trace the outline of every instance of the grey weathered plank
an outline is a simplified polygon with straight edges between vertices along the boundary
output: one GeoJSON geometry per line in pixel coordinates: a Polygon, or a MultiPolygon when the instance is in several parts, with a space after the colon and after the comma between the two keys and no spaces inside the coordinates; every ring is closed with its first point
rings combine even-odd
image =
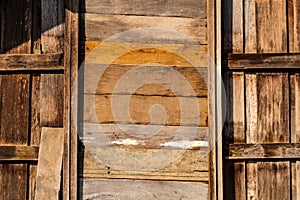
{"type": "Polygon", "coordinates": [[[271,143],[273,144],[234,144],[230,145],[229,150],[229,159],[273,159],[277,158],[282,159],[293,159],[300,158],[300,144],[296,143],[286,143],[288,144],[281,143],[277,144],[271,143]]]}
{"type": "Polygon", "coordinates": [[[80,179],[81,184],[83,185],[81,195],[83,200],[94,199],[101,199],[112,200],[116,199],[123,200],[130,200],[139,199],[150,200],[157,199],[172,200],[176,199],[189,200],[199,199],[200,200],[205,200],[209,197],[207,195],[208,186],[206,183],[192,182],[168,181],[160,181],[138,180],[123,180],[119,179],[114,180],[98,179],[80,179]]]}
{"type": "Polygon", "coordinates": [[[206,20],[202,19],[192,18],[168,17],[139,16],[106,15],[96,14],[84,14],[83,17],[85,25],[85,40],[90,41],[101,41],[109,39],[114,41],[121,42],[151,43],[162,44],[175,44],[182,43],[180,44],[190,43],[207,44],[206,33],[206,20]],[[154,29],[145,29],[151,27],[154,29]],[[117,35],[115,34],[122,33],[121,35],[117,35]],[[129,31],[130,32],[123,33],[125,31],[129,31]]]}
{"type": "Polygon", "coordinates": [[[43,128],[42,131],[40,147],[37,172],[36,190],[35,199],[38,200],[42,199],[57,200],[59,199],[59,193],[60,189],[62,162],[64,138],[63,140],[64,132],[64,128],[43,128]]]}
{"type": "Polygon", "coordinates": [[[40,54],[0,54],[0,71],[16,71],[35,70],[42,71],[63,70],[63,54],[59,53],[57,54],[48,54],[44,55],[40,54]]]}
{"type": "Polygon", "coordinates": [[[18,145],[20,146],[0,146],[0,161],[37,161],[38,157],[39,148],[36,146],[22,146],[18,145]]]}
{"type": "Polygon", "coordinates": [[[290,69],[300,68],[300,57],[298,53],[290,54],[282,54],[278,53],[280,54],[228,54],[228,67],[231,69],[272,69],[276,68],[278,69],[285,68],[287,69],[292,68],[290,69]]]}
{"type": "Polygon", "coordinates": [[[191,17],[195,17],[206,18],[206,0],[169,0],[165,1],[155,0],[151,1],[135,0],[107,0],[103,1],[99,0],[87,0],[85,3],[85,12],[89,13],[112,14],[134,15],[157,16],[170,16],[191,17]]]}

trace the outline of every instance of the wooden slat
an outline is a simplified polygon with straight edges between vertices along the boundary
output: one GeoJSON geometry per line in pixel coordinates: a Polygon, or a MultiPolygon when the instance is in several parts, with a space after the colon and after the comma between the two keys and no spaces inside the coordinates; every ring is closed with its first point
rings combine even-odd
{"type": "Polygon", "coordinates": [[[120,200],[137,199],[151,200],[156,199],[172,200],[176,199],[193,200],[197,199],[202,200],[207,200],[207,195],[208,185],[205,183],[192,182],[172,181],[160,181],[138,180],[126,180],[118,179],[114,180],[98,179],[81,179],[80,181],[83,188],[82,195],[83,199],[98,199],[113,200],[118,199],[120,200]]]}
{"type": "Polygon", "coordinates": [[[38,163],[35,200],[39,200],[41,199],[58,200],[59,196],[61,177],[61,173],[63,152],[63,146],[64,142],[63,138],[64,134],[64,128],[43,128],[42,131],[40,147],[38,163]]]}
{"type": "Polygon", "coordinates": [[[287,52],[287,20],[286,11],[287,9],[286,0],[256,0],[256,18],[257,40],[257,49],[258,53],[280,53],[287,52]]]}
{"type": "Polygon", "coordinates": [[[87,41],[102,41],[111,37],[114,36],[114,41],[125,42],[168,44],[178,44],[191,43],[191,40],[186,37],[186,35],[199,44],[207,44],[206,33],[206,20],[202,19],[190,18],[168,17],[133,16],[113,15],[85,14],[82,16],[85,21],[85,37],[87,41]],[[149,29],[141,30],[135,34],[133,29],[144,28],[148,28],[153,27],[157,28],[150,31],[149,29]],[[122,37],[114,35],[128,30],[132,30],[130,32],[122,34],[122,37]],[[161,34],[160,28],[169,34],[161,34]],[[185,35],[185,36],[179,37],[178,33],[185,35]]]}
{"type": "Polygon", "coordinates": [[[64,69],[63,64],[63,54],[59,53],[57,54],[49,54],[45,55],[39,54],[0,54],[0,71],[19,71],[34,70],[43,71],[62,70],[64,69]]]}
{"type": "Polygon", "coordinates": [[[245,34],[245,53],[256,53],[257,51],[257,40],[256,21],[256,13],[255,0],[245,0],[244,12],[245,20],[244,24],[245,24],[244,28],[245,28],[244,32],[245,34]]]}
{"type": "Polygon", "coordinates": [[[272,143],[273,144],[231,144],[230,146],[229,159],[276,159],[274,158],[283,159],[293,159],[300,158],[300,144],[296,143],[292,144],[292,143],[283,144],[283,143],[276,144],[272,143]]]}
{"type": "Polygon", "coordinates": [[[300,25],[299,27],[300,21],[300,2],[296,0],[288,0],[288,15],[289,33],[289,51],[292,52],[299,52],[300,50],[300,25]]]}
{"type": "Polygon", "coordinates": [[[296,54],[228,54],[228,68],[233,69],[275,69],[273,68],[282,69],[299,69],[300,67],[300,54],[294,53],[296,54]]]}
{"type": "Polygon", "coordinates": [[[243,50],[244,42],[244,22],[243,20],[244,16],[243,9],[244,5],[243,1],[237,0],[232,0],[232,52],[235,53],[243,53],[244,49],[243,50]]]}
{"type": "Polygon", "coordinates": [[[0,161],[37,161],[38,156],[39,148],[35,146],[0,146],[0,161]]]}
{"type": "Polygon", "coordinates": [[[85,3],[85,12],[90,13],[113,14],[133,15],[158,16],[170,16],[191,17],[195,17],[206,18],[206,0],[188,0],[190,1],[182,0],[171,0],[163,1],[155,0],[151,1],[135,0],[128,1],[116,0],[108,0],[104,1],[98,0],[87,0],[85,3]]]}

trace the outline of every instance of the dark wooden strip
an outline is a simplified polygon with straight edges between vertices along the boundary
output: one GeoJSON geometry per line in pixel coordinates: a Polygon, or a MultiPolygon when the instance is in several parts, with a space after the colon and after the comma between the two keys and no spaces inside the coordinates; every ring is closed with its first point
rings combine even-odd
{"type": "Polygon", "coordinates": [[[229,147],[229,159],[271,159],[275,158],[286,159],[296,159],[300,158],[300,144],[298,143],[273,143],[271,144],[230,144],[229,147]]]}
{"type": "Polygon", "coordinates": [[[62,70],[64,69],[63,64],[63,54],[61,53],[56,53],[54,54],[0,54],[0,71],[14,71],[35,70],[40,70],[38,71],[45,70],[62,70]]]}
{"type": "Polygon", "coordinates": [[[37,146],[0,146],[0,161],[37,161],[38,157],[39,147],[37,146]]]}
{"type": "Polygon", "coordinates": [[[106,1],[100,0],[87,0],[85,3],[85,12],[89,13],[112,14],[138,15],[159,16],[170,16],[191,17],[195,17],[206,18],[206,0],[163,0],[165,1],[157,0],[148,1],[140,0],[104,0],[106,1]]]}
{"type": "Polygon", "coordinates": [[[296,53],[292,54],[228,54],[228,68],[231,69],[261,69],[265,68],[270,69],[278,68],[283,69],[296,68],[300,69],[300,54],[296,53]]]}

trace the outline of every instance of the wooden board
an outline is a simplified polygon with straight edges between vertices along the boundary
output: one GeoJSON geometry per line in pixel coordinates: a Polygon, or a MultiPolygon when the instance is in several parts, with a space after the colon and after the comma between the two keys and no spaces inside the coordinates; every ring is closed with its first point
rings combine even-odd
{"type": "Polygon", "coordinates": [[[101,199],[112,200],[116,199],[123,200],[130,200],[139,199],[150,200],[157,199],[172,200],[176,199],[187,200],[206,200],[208,191],[208,185],[204,183],[191,182],[169,181],[158,181],[136,180],[126,180],[118,179],[114,180],[98,179],[81,179],[79,183],[83,185],[83,190],[80,197],[84,200],[93,199],[101,199]]]}
{"type": "Polygon", "coordinates": [[[82,10],[88,13],[114,14],[130,15],[134,15],[141,16],[139,15],[152,16],[162,16],[162,17],[166,16],[195,17],[206,18],[206,0],[172,0],[162,1],[156,0],[150,1],[136,0],[130,1],[128,0],[124,1],[120,0],[115,1],[109,0],[104,1],[98,0],[87,0],[85,3],[85,8],[82,10]]]}
{"type": "Polygon", "coordinates": [[[83,37],[88,41],[103,41],[107,39],[113,39],[114,41],[125,42],[147,43],[170,44],[181,44],[194,42],[200,44],[207,44],[206,35],[206,20],[204,19],[191,18],[169,17],[138,16],[109,15],[97,14],[85,14],[81,17],[84,19],[85,29],[83,37]],[[130,30],[127,34],[125,33],[119,36],[114,34],[116,34],[130,30]],[[138,30],[140,28],[149,28],[154,27],[152,31],[148,29],[138,30]],[[183,36],[179,35],[183,33],[183,36]]]}

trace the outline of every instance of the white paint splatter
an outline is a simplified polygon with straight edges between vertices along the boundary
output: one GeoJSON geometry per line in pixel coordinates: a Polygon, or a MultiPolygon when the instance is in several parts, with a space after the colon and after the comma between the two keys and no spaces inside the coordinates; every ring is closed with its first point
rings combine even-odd
{"type": "Polygon", "coordinates": [[[171,142],[167,142],[160,145],[163,146],[170,147],[185,148],[187,149],[190,148],[203,147],[207,147],[208,146],[208,142],[206,141],[174,141],[176,142],[172,141],[171,142]]]}
{"type": "Polygon", "coordinates": [[[128,139],[124,139],[126,140],[113,141],[112,144],[123,145],[138,145],[142,143],[136,140],[128,139]]]}

